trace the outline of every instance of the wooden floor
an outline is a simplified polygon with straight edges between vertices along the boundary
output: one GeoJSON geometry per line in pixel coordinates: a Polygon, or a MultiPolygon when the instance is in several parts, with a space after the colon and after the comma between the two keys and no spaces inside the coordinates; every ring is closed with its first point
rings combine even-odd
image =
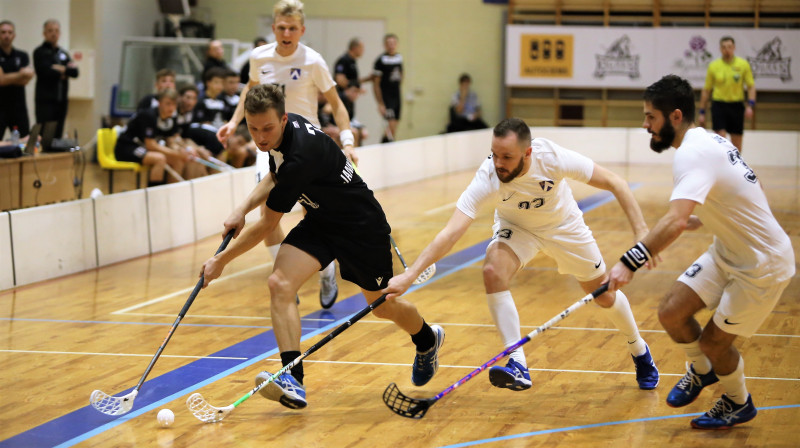
{"type": "MultiPolygon", "coordinates": [[[[266,279],[272,264],[265,248],[259,247],[232,263],[220,279],[201,292],[156,366],[130,414],[114,420],[87,407],[90,392],[97,388],[114,395],[135,386],[195,283],[200,266],[219,244],[218,237],[148,257],[0,293],[0,422],[0,446],[45,446],[60,435],[78,431],[64,446],[145,447],[223,446],[330,447],[536,446],[609,447],[627,446],[798,447],[800,408],[800,280],[796,276],[776,308],[754,337],[736,342],[744,356],[748,387],[760,412],[754,421],[725,432],[690,430],[689,419],[711,408],[721,390],[714,385],[687,408],[673,409],[664,404],[667,393],[685,371],[683,354],[662,330],[656,315],[658,300],[675,279],[710,243],[709,233],[686,233],[663,255],[663,262],[656,271],[640,273],[626,290],[635,315],[663,376],[655,391],[638,390],[625,341],[591,303],[525,346],[534,387],[521,393],[493,388],[484,372],[437,403],[422,420],[409,420],[391,413],[380,400],[385,386],[394,381],[408,396],[431,397],[503,350],[485,303],[479,260],[470,264],[470,248],[490,238],[491,209],[486,209],[454,249],[450,264],[440,266],[440,276],[408,295],[429,322],[441,323],[447,331],[439,372],[430,383],[418,389],[409,382],[414,349],[408,337],[395,327],[369,315],[305,361],[309,407],[296,412],[254,395],[219,424],[202,424],[184,407],[187,396],[199,390],[215,406],[228,405],[249,391],[256,373],[280,368],[271,335],[266,279]],[[159,428],[155,413],[164,407],[174,410],[177,419],[171,428],[159,428]]],[[[376,193],[390,220],[396,241],[410,263],[448,219],[458,197],[474,173],[464,172],[376,193]]],[[[551,318],[583,295],[575,279],[558,274],[552,261],[540,255],[516,277],[512,290],[526,332],[551,318]]],[[[307,335],[302,345],[309,348],[347,315],[365,306],[354,285],[340,282],[340,300],[329,313],[319,311],[315,278],[300,290],[300,312],[307,335]]],[[[757,169],[777,218],[791,236],[800,261],[800,180],[797,169],[757,169]]],[[[608,166],[639,186],[634,190],[651,227],[665,211],[671,188],[670,166],[608,166]]],[[[610,265],[633,241],[627,222],[616,201],[586,211],[586,219],[610,265]]],[[[577,199],[593,198],[600,192],[584,185],[573,186],[577,199]]],[[[283,228],[296,224],[300,216],[288,215],[283,228]]]]}

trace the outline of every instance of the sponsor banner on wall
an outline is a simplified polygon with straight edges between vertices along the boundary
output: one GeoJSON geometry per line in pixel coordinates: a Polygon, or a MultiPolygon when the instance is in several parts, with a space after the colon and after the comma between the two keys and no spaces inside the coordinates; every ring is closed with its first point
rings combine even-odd
{"type": "Polygon", "coordinates": [[[800,91],[800,79],[793,75],[792,63],[800,60],[800,31],[776,29],[680,28],[589,27],[509,25],[507,29],[506,68],[506,85],[514,86],[581,87],[604,88],[644,88],[664,75],[673,73],[688,79],[695,88],[702,89],[708,64],[720,56],[719,41],[722,36],[732,36],[736,43],[736,55],[749,60],[759,90],[788,91],[800,91]]]}

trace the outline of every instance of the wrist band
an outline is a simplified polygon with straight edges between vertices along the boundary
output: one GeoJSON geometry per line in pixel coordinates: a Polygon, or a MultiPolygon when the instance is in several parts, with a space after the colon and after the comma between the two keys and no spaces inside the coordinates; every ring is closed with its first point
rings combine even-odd
{"type": "Polygon", "coordinates": [[[755,105],[755,100],[748,100],[747,103],[752,109],[755,105]]]}
{"type": "Polygon", "coordinates": [[[633,272],[634,272],[645,264],[651,257],[650,253],[646,247],[642,242],[639,242],[627,251],[623,255],[620,259],[621,262],[633,272]]]}
{"type": "Polygon", "coordinates": [[[699,109],[699,115],[705,115],[705,110],[706,109],[703,108],[699,109]]]}
{"type": "Polygon", "coordinates": [[[351,130],[349,129],[345,129],[347,130],[342,130],[339,135],[342,146],[353,146],[354,144],[354,136],[351,130]]]}

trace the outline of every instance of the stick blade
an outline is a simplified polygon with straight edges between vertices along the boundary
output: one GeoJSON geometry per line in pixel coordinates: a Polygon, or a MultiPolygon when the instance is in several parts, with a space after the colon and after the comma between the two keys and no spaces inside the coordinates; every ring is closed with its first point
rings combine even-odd
{"type": "Polygon", "coordinates": [[[418,285],[423,283],[429,280],[436,272],[436,264],[434,263],[426,268],[413,282],[414,285],[418,285]]]}
{"type": "Polygon", "coordinates": [[[90,403],[94,409],[102,413],[113,416],[119,416],[127,413],[132,409],[134,400],[138,393],[138,390],[134,390],[128,394],[120,397],[111,396],[99,390],[94,390],[90,396],[90,403]]]}
{"type": "Polygon", "coordinates": [[[408,397],[399,390],[395,383],[391,383],[384,392],[383,397],[383,401],[392,412],[404,417],[415,419],[419,419],[423,418],[429,408],[435,401],[428,399],[419,399],[408,397]]]}
{"type": "Polygon", "coordinates": [[[221,421],[233,410],[234,406],[232,405],[220,408],[213,406],[206,401],[200,393],[194,393],[188,397],[186,403],[187,407],[196,418],[206,423],[215,423],[221,421]]]}

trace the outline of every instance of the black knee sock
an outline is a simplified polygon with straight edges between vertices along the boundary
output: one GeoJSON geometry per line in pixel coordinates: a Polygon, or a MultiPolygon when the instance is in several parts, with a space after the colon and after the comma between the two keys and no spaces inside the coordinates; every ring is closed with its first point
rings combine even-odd
{"type": "Polygon", "coordinates": [[[435,335],[433,331],[429,325],[423,320],[423,326],[419,332],[411,336],[412,341],[416,346],[417,351],[423,353],[429,350],[434,347],[435,343],[435,335]]]}
{"type": "MultiPolygon", "coordinates": [[[[283,366],[285,366],[301,355],[301,351],[287,351],[280,354],[283,366]]],[[[290,369],[292,375],[302,386],[304,377],[302,361],[290,369]]]]}
{"type": "Polygon", "coordinates": [[[148,179],[148,187],[163,185],[166,183],[166,176],[165,176],[160,180],[152,180],[148,179]]]}

